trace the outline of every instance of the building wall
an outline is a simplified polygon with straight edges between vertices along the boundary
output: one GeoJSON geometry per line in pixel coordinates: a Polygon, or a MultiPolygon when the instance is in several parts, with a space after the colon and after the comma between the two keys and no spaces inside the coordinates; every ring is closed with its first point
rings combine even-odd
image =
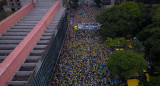
{"type": "MultiPolygon", "coordinates": [[[[19,9],[25,5],[29,2],[33,0],[6,0],[7,2],[7,6],[4,6],[4,10],[7,11],[15,11],[19,9]]],[[[35,2],[36,1],[38,0],[34,0],[34,4],[35,2]]],[[[1,1],[2,0],[0,0],[0,1],[1,1]]]]}
{"type": "Polygon", "coordinates": [[[8,5],[7,7],[6,5],[6,8],[10,8],[12,10],[10,11],[15,11],[21,8],[20,0],[6,0],[8,5]]]}

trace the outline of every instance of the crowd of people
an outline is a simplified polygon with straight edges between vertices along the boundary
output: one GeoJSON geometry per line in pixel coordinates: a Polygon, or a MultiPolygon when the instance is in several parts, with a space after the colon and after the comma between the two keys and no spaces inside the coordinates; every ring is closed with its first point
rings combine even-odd
{"type": "Polygon", "coordinates": [[[97,22],[95,20],[96,15],[102,10],[98,8],[85,8],[75,12],[75,14],[74,18],[73,18],[69,16],[68,18],[70,21],[68,29],[64,42],[63,48],[60,55],[59,60],[58,60],[55,72],[52,78],[52,86],[69,86],[73,85],[78,86],[123,86],[123,84],[120,80],[119,77],[113,74],[107,69],[106,64],[109,59],[109,54],[112,53],[112,52],[108,50],[103,46],[101,42],[101,38],[98,34],[96,30],[89,30],[91,29],[86,30],[80,29],[82,30],[74,30],[74,26],[78,24],[79,23],[93,23],[97,22]]]}

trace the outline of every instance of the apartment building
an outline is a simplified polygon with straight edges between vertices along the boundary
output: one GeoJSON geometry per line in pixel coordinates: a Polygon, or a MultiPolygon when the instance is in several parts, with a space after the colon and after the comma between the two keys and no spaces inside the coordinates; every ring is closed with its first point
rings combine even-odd
{"type": "Polygon", "coordinates": [[[7,5],[3,6],[4,10],[7,11],[12,11],[13,12],[21,8],[21,5],[20,0],[5,0],[7,1],[7,5]]]}
{"type": "Polygon", "coordinates": [[[24,5],[30,1],[33,1],[31,0],[5,0],[7,1],[7,5],[3,6],[4,10],[7,11],[13,11],[13,12],[19,9],[24,5]]]}

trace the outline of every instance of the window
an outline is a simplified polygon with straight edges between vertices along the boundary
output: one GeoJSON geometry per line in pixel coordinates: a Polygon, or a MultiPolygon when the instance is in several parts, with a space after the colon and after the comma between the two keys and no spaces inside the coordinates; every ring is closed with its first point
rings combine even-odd
{"type": "Polygon", "coordinates": [[[12,6],[14,6],[14,3],[12,3],[12,6]]]}
{"type": "Polygon", "coordinates": [[[11,9],[14,13],[15,9],[15,8],[11,8],[11,9]]]}

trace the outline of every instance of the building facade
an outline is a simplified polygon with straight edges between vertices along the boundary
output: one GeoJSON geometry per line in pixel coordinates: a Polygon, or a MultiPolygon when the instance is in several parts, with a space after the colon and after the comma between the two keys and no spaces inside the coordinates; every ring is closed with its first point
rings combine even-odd
{"type": "Polygon", "coordinates": [[[7,1],[7,5],[3,6],[5,11],[13,11],[13,12],[21,8],[21,5],[20,0],[5,0],[7,1]]]}
{"type": "MultiPolygon", "coordinates": [[[[7,11],[12,11],[12,12],[16,11],[26,4],[27,3],[33,0],[7,0],[5,1],[7,1],[7,5],[3,6],[4,10],[7,11]]],[[[36,0],[34,0],[34,1],[38,1],[36,0]]]]}

